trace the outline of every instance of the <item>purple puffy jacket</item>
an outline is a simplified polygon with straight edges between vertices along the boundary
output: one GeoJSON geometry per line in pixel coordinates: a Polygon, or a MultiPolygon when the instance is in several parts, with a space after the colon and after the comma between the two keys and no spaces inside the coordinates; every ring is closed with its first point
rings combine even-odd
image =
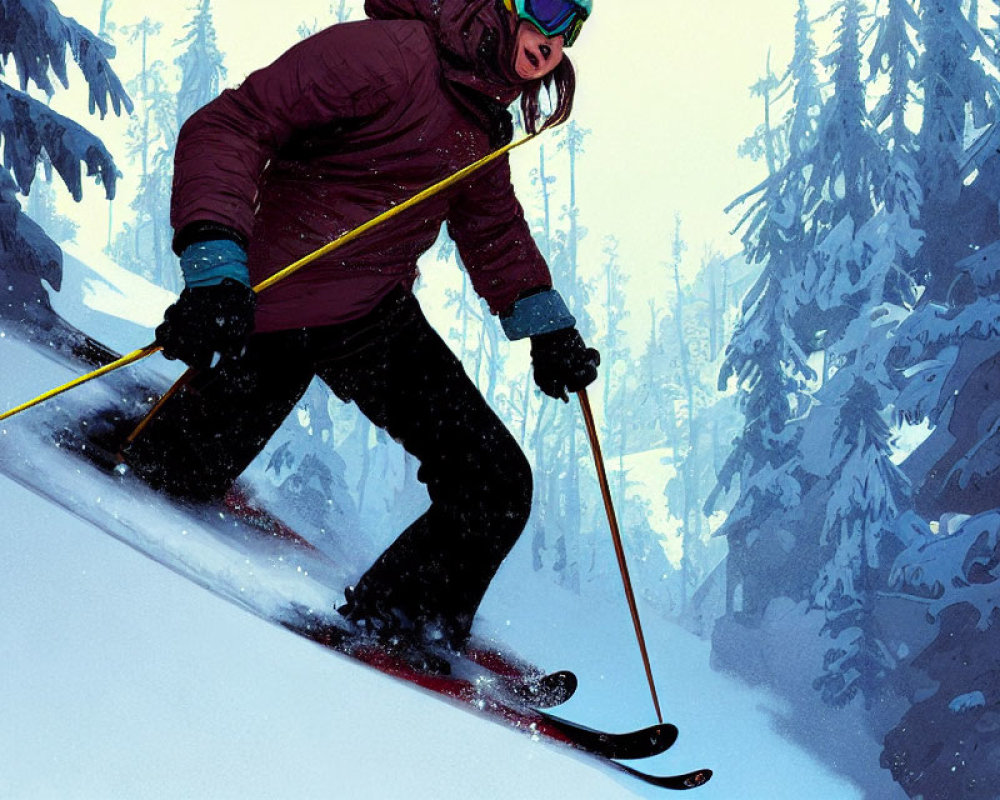
{"type": "MultiPolygon", "coordinates": [[[[500,111],[520,94],[521,86],[512,71],[513,32],[495,0],[369,0],[365,8],[374,19],[335,25],[292,47],[273,64],[250,75],[239,88],[228,90],[193,115],[183,126],[177,146],[171,212],[177,250],[212,226],[246,245],[253,284],[491,151],[500,111]]],[[[506,156],[463,183],[378,227],[350,245],[315,262],[260,295],[256,328],[265,331],[338,323],[363,316],[397,285],[411,286],[417,275],[416,260],[435,243],[442,221],[446,222],[475,288],[496,314],[506,309],[526,290],[551,286],[551,275],[532,238],[511,184],[506,156]]]]}

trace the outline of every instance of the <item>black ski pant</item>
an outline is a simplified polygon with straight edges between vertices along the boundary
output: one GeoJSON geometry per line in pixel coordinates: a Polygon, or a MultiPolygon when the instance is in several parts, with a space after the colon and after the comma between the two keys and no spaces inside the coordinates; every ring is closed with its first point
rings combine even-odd
{"type": "Polygon", "coordinates": [[[371,598],[414,621],[441,618],[459,641],[468,634],[472,619],[492,579],[526,525],[531,505],[532,480],[529,465],[517,442],[491,410],[454,355],[428,323],[412,294],[399,288],[366,317],[345,324],[253,335],[243,355],[200,374],[166,404],[124,456],[131,468],[153,486],[180,497],[202,501],[220,498],[260,451],[300,399],[316,374],[345,402],[355,402],[362,412],[421,462],[417,477],[427,485],[431,507],[402,533],[357,583],[355,596],[371,598]]]}

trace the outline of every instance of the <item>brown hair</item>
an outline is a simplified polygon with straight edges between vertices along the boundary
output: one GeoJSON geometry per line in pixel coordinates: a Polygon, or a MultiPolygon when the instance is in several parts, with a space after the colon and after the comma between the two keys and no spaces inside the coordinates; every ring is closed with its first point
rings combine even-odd
{"type": "Polygon", "coordinates": [[[569,58],[564,56],[556,68],[546,76],[530,83],[521,96],[521,111],[526,131],[531,134],[560,124],[568,119],[572,110],[576,86],[575,71],[569,58]],[[553,84],[555,88],[556,100],[554,109],[545,119],[540,129],[539,124],[543,119],[540,104],[540,98],[543,91],[551,95],[553,84]]]}

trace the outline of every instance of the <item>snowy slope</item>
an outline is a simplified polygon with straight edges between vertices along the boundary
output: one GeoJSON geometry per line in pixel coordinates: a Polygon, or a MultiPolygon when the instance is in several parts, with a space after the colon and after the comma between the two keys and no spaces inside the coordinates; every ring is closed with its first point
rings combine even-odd
{"type": "MultiPolygon", "coordinates": [[[[0,798],[202,797],[657,797],[654,791],[580,762],[576,757],[474,717],[368,671],[255,619],[4,479],[0,491],[7,523],[0,539],[0,744],[0,798]]],[[[783,712],[772,700],[708,669],[708,645],[647,615],[647,630],[666,714],[682,728],[682,740],[654,765],[666,772],[711,765],[717,777],[697,795],[706,798],[849,798],[862,796],[771,730],[771,720],[783,712]],[[775,764],[789,781],[774,788],[775,764]]],[[[652,713],[625,606],[607,607],[561,592],[531,573],[525,546],[506,563],[483,609],[480,631],[498,636],[544,665],[577,669],[584,685],[563,711],[567,716],[602,727],[627,728],[652,722],[652,713]]],[[[8,371],[0,396],[6,404],[54,366],[8,341],[0,343],[0,363],[11,368],[16,357],[24,368],[8,371]]],[[[195,550],[187,555],[212,567],[217,554],[195,550]]],[[[93,503],[105,489],[95,483],[93,503]]]]}
{"type": "Polygon", "coordinates": [[[63,243],[63,283],[59,292],[50,291],[49,296],[54,309],[63,317],[90,334],[100,330],[102,342],[123,351],[128,351],[150,343],[153,338],[153,329],[162,320],[163,310],[177,298],[173,294],[120,267],[100,252],[83,254],[71,243],[63,243]]]}
{"type": "MultiPolygon", "coordinates": [[[[0,798],[234,798],[317,797],[609,798],[662,795],[582,762],[572,755],[477,718],[323,650],[233,607],[0,477],[7,523],[0,547],[0,798]]],[[[680,722],[683,737],[672,753],[656,760],[665,769],[710,765],[717,770],[713,783],[695,793],[698,798],[861,798],[858,792],[826,772],[768,728],[769,699],[708,671],[707,648],[679,631],[654,649],[669,717],[680,722]]],[[[581,671],[585,687],[566,713],[597,723],[650,717],[640,681],[623,681],[617,671],[633,659],[611,652],[628,644],[615,630],[591,629],[591,637],[611,638],[617,647],[603,649],[581,638],[580,620],[568,619],[560,627],[567,640],[549,642],[581,671]]]]}
{"type": "Polygon", "coordinates": [[[263,622],[217,598],[0,477],[6,524],[0,543],[0,791],[2,798],[102,798],[559,797],[565,792],[588,798],[624,796],[623,783],[512,731],[479,720],[263,622]]]}
{"type": "MultiPolygon", "coordinates": [[[[0,503],[5,519],[0,546],[0,798],[220,798],[331,797],[596,798],[665,796],[555,747],[529,739],[362,668],[266,623],[189,582],[0,476],[0,503]]],[[[854,799],[864,793],[778,733],[786,709],[776,699],[710,670],[708,645],[646,611],[643,618],[665,714],[682,732],[673,750],[643,766],[668,773],[708,766],[717,772],[712,782],[691,796],[709,800],[854,799]]],[[[560,712],[585,724],[622,730],[653,722],[653,714],[626,607],[568,594],[531,569],[529,544],[523,542],[504,565],[476,623],[480,634],[496,636],[546,668],[573,668],[581,677],[581,690],[560,712]]],[[[7,408],[49,387],[61,368],[25,347],[0,338],[0,404],[7,408]]],[[[212,550],[184,554],[225,578],[212,550]]],[[[884,800],[897,796],[875,767],[870,785],[881,785],[884,800]]],[[[0,424],[12,442],[25,419],[0,424]]],[[[97,314],[85,298],[69,299],[66,306],[97,314]]],[[[152,519],[173,513],[154,501],[152,519]]],[[[98,484],[88,501],[85,484],[80,502],[97,502],[98,484]]],[[[96,274],[113,289],[108,269],[96,274]]],[[[169,540],[183,553],[185,543],[169,540]]]]}

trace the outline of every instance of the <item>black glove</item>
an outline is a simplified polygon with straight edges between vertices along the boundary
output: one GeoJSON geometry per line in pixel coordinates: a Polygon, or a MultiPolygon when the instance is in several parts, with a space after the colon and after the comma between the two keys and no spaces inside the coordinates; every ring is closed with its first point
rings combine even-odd
{"type": "Polygon", "coordinates": [[[547,395],[568,402],[568,392],[578,392],[596,380],[600,356],[596,349],[587,347],[576,328],[570,327],[551,332],[531,336],[531,357],[534,369],[534,379],[539,388],[547,395]]]}
{"type": "Polygon", "coordinates": [[[239,355],[253,329],[256,296],[252,288],[228,277],[218,284],[184,289],[176,303],[166,310],[163,323],[156,329],[156,343],[162,347],[165,358],[181,360],[194,369],[205,369],[211,365],[215,352],[224,358],[239,355]]]}

